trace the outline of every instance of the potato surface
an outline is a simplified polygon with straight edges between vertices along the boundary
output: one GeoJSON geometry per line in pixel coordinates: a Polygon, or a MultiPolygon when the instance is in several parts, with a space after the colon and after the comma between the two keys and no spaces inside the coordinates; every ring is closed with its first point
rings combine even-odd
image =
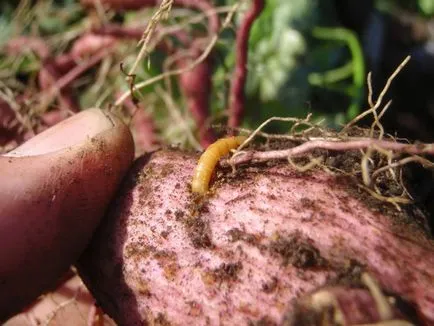
{"type": "MultiPolygon", "coordinates": [[[[401,213],[395,212],[392,206],[387,216],[379,211],[385,204],[369,206],[366,194],[358,192],[351,180],[335,177],[318,170],[298,173],[286,163],[239,166],[234,176],[230,170],[219,169],[212,182],[210,195],[204,198],[191,194],[190,183],[198,156],[174,150],[161,150],[139,159],[131,171],[103,223],[80,262],[80,273],[103,309],[121,325],[278,325],[286,323],[294,308],[294,301],[304,295],[330,284],[349,286],[351,278],[362,271],[368,272],[379,284],[382,290],[403,299],[414,309],[415,317],[423,324],[434,323],[434,247],[431,240],[401,213]]],[[[368,323],[361,316],[357,323],[368,323]]]]}

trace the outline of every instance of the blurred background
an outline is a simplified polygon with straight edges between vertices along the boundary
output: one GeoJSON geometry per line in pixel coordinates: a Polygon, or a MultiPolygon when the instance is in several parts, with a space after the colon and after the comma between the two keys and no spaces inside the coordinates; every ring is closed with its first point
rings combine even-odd
{"type": "MultiPolygon", "coordinates": [[[[243,123],[244,127],[253,128],[270,116],[304,116],[311,111],[316,119],[325,119],[329,126],[338,127],[367,108],[366,73],[372,71],[374,95],[378,95],[386,80],[407,54],[412,56],[410,63],[399,76],[387,96],[393,102],[383,120],[384,126],[389,133],[430,143],[434,138],[434,96],[432,91],[434,84],[434,0],[369,0],[365,1],[337,0],[268,0],[262,13],[253,25],[248,50],[248,72],[246,86],[247,101],[243,123]]],[[[18,134],[38,132],[43,124],[50,124],[61,116],[43,114],[67,108],[72,112],[94,106],[107,107],[113,104],[118,94],[130,88],[120,68],[121,61],[127,72],[138,55],[137,43],[155,8],[151,0],[139,10],[119,9],[104,5],[104,0],[92,10],[83,5],[92,1],[55,0],[25,1],[2,1],[0,5],[0,83],[1,99],[7,102],[20,117],[19,132],[5,123],[4,112],[0,124],[0,145],[9,149],[21,141],[18,134]],[[35,96],[51,84],[39,75],[43,67],[56,70],[52,79],[59,78],[73,68],[73,64],[61,61],[59,57],[76,52],[74,61],[84,61],[95,54],[100,46],[111,44],[108,38],[80,53],[78,41],[91,34],[117,37],[115,48],[72,80],[62,89],[64,97],[61,101],[53,99],[41,103],[35,96]],[[30,37],[18,45],[21,36],[30,37]],[[32,44],[41,39],[44,45],[32,44]],[[101,32],[107,26],[113,29],[109,31],[101,32]],[[51,62],[55,67],[45,67],[51,62]]],[[[157,142],[178,143],[185,147],[198,147],[197,127],[179,82],[174,78],[162,80],[135,93],[154,130],[153,140],[141,145],[145,147],[157,142]]],[[[202,38],[211,29],[209,20],[199,11],[191,8],[175,6],[167,20],[160,22],[165,41],[154,46],[148,59],[143,60],[136,72],[136,82],[146,80],[172,68],[178,54],[176,47],[187,50],[189,43],[183,39],[202,38]],[[167,31],[177,26],[179,31],[167,31]]],[[[212,125],[225,125],[228,93],[235,62],[234,45],[237,27],[250,6],[250,1],[244,1],[236,15],[234,23],[223,31],[213,51],[208,123],[212,125]]],[[[230,0],[212,2],[222,19],[234,1],[230,0]]],[[[274,129],[285,131],[287,126],[274,125],[274,129]]]]}

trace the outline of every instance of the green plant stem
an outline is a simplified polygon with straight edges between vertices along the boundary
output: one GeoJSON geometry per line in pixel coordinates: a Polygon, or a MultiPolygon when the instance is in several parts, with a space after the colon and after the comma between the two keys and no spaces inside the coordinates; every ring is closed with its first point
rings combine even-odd
{"type": "Polygon", "coordinates": [[[341,41],[345,43],[349,48],[352,58],[351,62],[353,74],[353,85],[355,92],[350,105],[347,111],[347,117],[350,119],[354,118],[359,112],[364,93],[365,67],[362,48],[355,33],[350,30],[341,28],[315,27],[312,32],[314,37],[324,40],[341,41]]]}

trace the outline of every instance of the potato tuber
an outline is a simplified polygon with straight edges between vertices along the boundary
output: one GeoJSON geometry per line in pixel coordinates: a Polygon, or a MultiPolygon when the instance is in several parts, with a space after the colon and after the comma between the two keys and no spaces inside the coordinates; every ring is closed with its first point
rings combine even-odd
{"type": "Polygon", "coordinates": [[[324,307],[323,316],[338,318],[346,325],[367,324],[388,320],[402,321],[399,325],[421,324],[431,326],[434,322],[434,246],[432,240],[415,222],[422,214],[411,205],[400,212],[358,190],[352,179],[330,175],[320,170],[297,172],[286,163],[273,163],[239,166],[233,175],[229,169],[218,169],[208,196],[199,198],[191,193],[190,183],[198,156],[174,150],[161,150],[140,158],[131,171],[102,225],[80,261],[79,271],[101,307],[121,325],[317,325],[319,308],[324,307]],[[376,287],[363,282],[368,275],[376,287]]]}

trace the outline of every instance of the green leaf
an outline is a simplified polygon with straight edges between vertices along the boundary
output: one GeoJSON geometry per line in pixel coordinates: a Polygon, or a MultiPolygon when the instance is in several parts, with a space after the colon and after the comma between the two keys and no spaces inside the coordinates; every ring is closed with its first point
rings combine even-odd
{"type": "Polygon", "coordinates": [[[420,10],[424,15],[429,16],[429,17],[434,15],[434,0],[418,0],[418,5],[420,9],[420,10]]]}
{"type": "Polygon", "coordinates": [[[5,17],[6,16],[0,16],[0,47],[6,43],[10,38],[11,34],[11,26],[9,22],[5,17]]]}

